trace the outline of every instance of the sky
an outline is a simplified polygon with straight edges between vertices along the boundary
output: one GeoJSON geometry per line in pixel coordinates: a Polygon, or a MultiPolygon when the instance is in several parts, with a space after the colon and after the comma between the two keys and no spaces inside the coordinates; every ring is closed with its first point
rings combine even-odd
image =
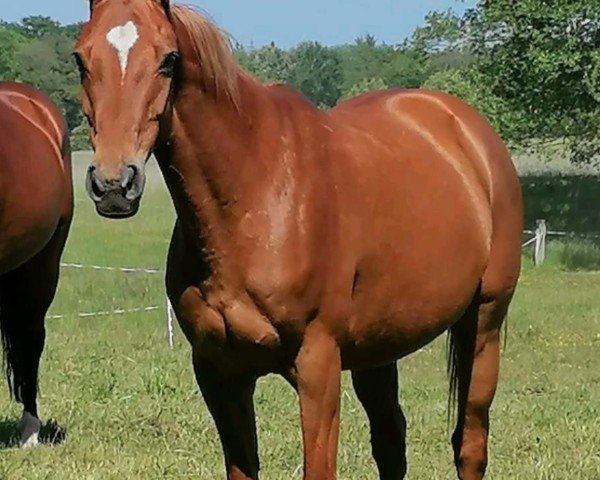
{"type": "MultiPolygon", "coordinates": [[[[422,23],[426,13],[432,10],[446,10],[451,8],[458,12],[476,4],[475,0],[289,0],[188,0],[182,3],[199,7],[204,11],[237,42],[247,46],[261,46],[272,41],[283,47],[290,47],[304,40],[314,40],[329,45],[353,42],[356,37],[371,33],[378,41],[394,44],[402,42],[422,23]]],[[[6,21],[17,21],[26,16],[35,15],[49,16],[63,23],[71,23],[88,19],[88,0],[1,0],[0,5],[0,18],[6,21]]]]}

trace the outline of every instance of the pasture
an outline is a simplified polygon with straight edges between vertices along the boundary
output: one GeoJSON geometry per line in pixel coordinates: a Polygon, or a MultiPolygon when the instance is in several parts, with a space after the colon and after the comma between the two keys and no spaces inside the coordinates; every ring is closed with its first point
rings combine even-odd
{"type": "MultiPolygon", "coordinates": [[[[49,314],[66,314],[65,319],[47,320],[47,343],[41,367],[40,415],[43,420],[53,417],[68,431],[64,444],[23,451],[16,448],[12,434],[21,409],[9,400],[6,388],[0,389],[0,479],[158,479],[193,478],[208,480],[223,478],[222,457],[216,431],[194,384],[188,346],[177,328],[174,350],[166,345],[163,276],[82,270],[64,270],[58,296],[49,314]],[[75,313],[154,306],[162,307],[154,312],[80,319],[75,313]]],[[[535,271],[526,258],[520,288],[509,318],[507,343],[503,355],[500,386],[492,411],[489,479],[600,480],[600,273],[569,271],[559,263],[559,253],[551,248],[547,265],[535,271]]],[[[76,217],[63,261],[97,265],[163,267],[174,216],[171,203],[157,170],[153,167],[139,217],[116,223],[98,218],[83,191],[83,174],[88,158],[76,156],[76,217]]],[[[447,420],[447,383],[445,373],[445,337],[400,363],[402,403],[409,423],[409,479],[455,479],[447,420]]],[[[296,396],[282,379],[271,377],[260,382],[256,397],[263,479],[301,479],[301,449],[296,396]]],[[[376,479],[377,475],[371,458],[366,420],[345,375],[339,465],[340,480],[376,479]]]]}

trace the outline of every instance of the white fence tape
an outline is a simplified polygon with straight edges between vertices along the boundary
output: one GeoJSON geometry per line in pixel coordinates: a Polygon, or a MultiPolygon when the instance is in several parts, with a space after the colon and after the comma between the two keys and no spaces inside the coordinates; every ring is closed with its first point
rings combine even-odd
{"type": "MultiPolygon", "coordinates": [[[[164,273],[164,271],[157,268],[123,267],[116,267],[96,265],[88,265],[76,263],[61,263],[61,267],[71,269],[84,270],[109,271],[113,272],[149,274],[151,275],[164,273]]],[[[116,315],[122,315],[134,313],[157,311],[162,307],[156,306],[150,306],[148,307],[143,307],[127,309],[117,309],[110,311],[87,312],[74,314],[80,318],[89,318],[116,315]]],[[[174,312],[168,296],[166,300],[167,324],[167,337],[169,346],[173,348],[174,342],[174,331],[173,327],[174,319],[174,312]]],[[[47,319],[54,320],[66,318],[69,314],[53,315],[47,317],[47,319]]]]}
{"type": "MultiPolygon", "coordinates": [[[[116,309],[112,311],[104,311],[84,313],[75,314],[80,318],[87,318],[104,316],[117,315],[122,315],[132,313],[144,312],[157,311],[161,307],[155,306],[149,307],[144,307],[128,309],[116,309]]],[[[48,319],[62,319],[71,316],[67,314],[61,315],[54,315],[46,317],[48,319]]]]}
{"type": "Polygon", "coordinates": [[[126,273],[136,273],[155,274],[164,273],[163,270],[152,268],[126,267],[113,267],[93,265],[87,265],[72,263],[61,263],[61,267],[65,268],[78,269],[88,269],[104,271],[118,271],[126,273]]]}

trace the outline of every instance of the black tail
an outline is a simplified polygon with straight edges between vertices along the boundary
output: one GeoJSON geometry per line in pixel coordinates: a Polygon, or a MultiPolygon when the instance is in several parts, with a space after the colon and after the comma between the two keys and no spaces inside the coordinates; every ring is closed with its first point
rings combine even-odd
{"type": "MultiPolygon", "coordinates": [[[[463,349],[467,348],[473,351],[475,347],[477,324],[471,325],[464,325],[465,317],[448,330],[447,345],[447,373],[449,381],[448,414],[448,423],[454,420],[457,412],[457,407],[460,383],[463,382],[466,386],[471,376],[472,360],[464,351],[461,359],[457,337],[461,334],[460,343],[463,349]]],[[[502,327],[504,330],[504,344],[503,348],[506,348],[508,333],[508,321],[504,320],[502,327]]],[[[476,315],[472,321],[477,322],[476,315]]],[[[468,394],[465,390],[464,395],[468,394]]],[[[469,317],[467,313],[467,322],[469,317]]]]}
{"type": "Polygon", "coordinates": [[[11,397],[20,402],[21,400],[21,392],[17,381],[15,381],[14,368],[16,360],[15,356],[14,333],[14,326],[9,324],[9,319],[0,310],[0,328],[3,353],[3,363],[8,386],[11,397]]]}
{"type": "Polygon", "coordinates": [[[448,412],[448,416],[447,420],[449,425],[454,419],[456,413],[459,382],[458,361],[459,361],[458,356],[456,340],[457,330],[457,326],[455,325],[448,330],[447,345],[447,373],[449,381],[448,412]]]}

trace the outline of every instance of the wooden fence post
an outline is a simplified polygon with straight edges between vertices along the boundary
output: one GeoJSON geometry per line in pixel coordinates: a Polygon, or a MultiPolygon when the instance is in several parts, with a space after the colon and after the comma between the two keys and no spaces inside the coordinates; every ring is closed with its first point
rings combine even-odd
{"type": "Polygon", "coordinates": [[[534,256],[533,260],[535,266],[540,266],[544,263],[546,254],[546,248],[547,226],[545,220],[537,220],[535,233],[536,239],[534,249],[534,256]]]}

